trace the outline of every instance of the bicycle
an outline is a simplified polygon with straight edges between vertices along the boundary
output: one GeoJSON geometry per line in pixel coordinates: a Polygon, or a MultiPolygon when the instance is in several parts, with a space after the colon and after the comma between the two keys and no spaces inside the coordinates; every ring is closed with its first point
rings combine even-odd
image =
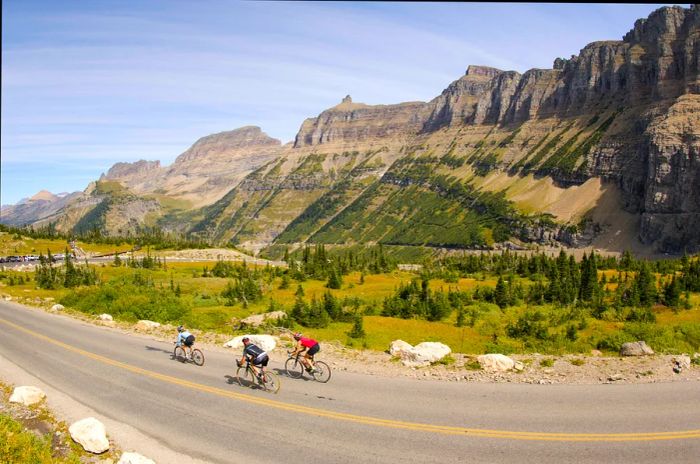
{"type": "MultiPolygon", "coordinates": [[[[301,360],[300,357],[302,353],[297,353],[296,356],[292,356],[292,352],[288,352],[289,357],[285,363],[285,369],[288,376],[294,379],[298,379],[302,377],[306,369],[306,367],[301,360]]],[[[309,373],[313,378],[313,379],[321,383],[327,383],[331,377],[331,369],[324,361],[314,361],[314,369],[309,373]]]]}
{"type": "Polygon", "coordinates": [[[280,388],[280,381],[276,374],[265,370],[263,365],[259,367],[260,371],[256,375],[248,361],[243,365],[237,363],[238,367],[236,374],[237,383],[241,386],[245,386],[249,385],[252,387],[256,385],[268,392],[277,393],[280,388]]]}
{"type": "Polygon", "coordinates": [[[174,358],[178,360],[183,363],[189,361],[193,362],[196,366],[203,366],[205,359],[202,351],[195,348],[191,348],[191,354],[188,355],[183,346],[175,346],[173,354],[174,358]]]}

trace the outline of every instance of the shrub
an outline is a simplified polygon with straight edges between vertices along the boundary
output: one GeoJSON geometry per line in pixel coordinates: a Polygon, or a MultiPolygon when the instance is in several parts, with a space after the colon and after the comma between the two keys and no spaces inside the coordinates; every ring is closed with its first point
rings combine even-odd
{"type": "Polygon", "coordinates": [[[541,360],[540,361],[540,366],[543,367],[552,367],[554,363],[554,360],[551,358],[545,358],[541,360]]]}

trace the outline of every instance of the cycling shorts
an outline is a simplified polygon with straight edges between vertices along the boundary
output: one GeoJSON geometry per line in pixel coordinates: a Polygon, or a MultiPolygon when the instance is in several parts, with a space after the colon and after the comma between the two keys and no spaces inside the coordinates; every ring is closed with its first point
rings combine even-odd
{"type": "Polygon", "coordinates": [[[320,347],[319,343],[317,343],[307,351],[308,355],[312,356],[319,352],[320,348],[320,347]]]}
{"type": "Polygon", "coordinates": [[[269,361],[269,357],[266,353],[265,355],[259,358],[260,359],[256,358],[255,359],[251,361],[253,365],[266,367],[269,361]]]}

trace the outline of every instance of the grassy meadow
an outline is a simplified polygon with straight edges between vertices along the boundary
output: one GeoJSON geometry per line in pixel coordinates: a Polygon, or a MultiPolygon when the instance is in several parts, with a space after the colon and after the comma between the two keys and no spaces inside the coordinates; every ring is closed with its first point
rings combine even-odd
{"type": "MultiPolygon", "coordinates": [[[[323,341],[335,341],[347,346],[385,351],[392,340],[401,339],[413,344],[425,341],[440,341],[450,346],[453,351],[467,353],[501,352],[506,353],[587,353],[594,348],[614,354],[625,341],[644,340],[656,351],[671,353],[700,351],[700,293],[686,291],[683,304],[672,308],[658,302],[643,309],[611,305],[597,313],[593,309],[573,304],[533,303],[523,296],[506,305],[471,297],[479,292],[497,293],[498,275],[481,271],[458,275],[447,273],[425,278],[425,292],[435,298],[452,293],[466,297],[459,310],[449,309],[432,320],[424,315],[387,316],[383,307],[407,285],[424,278],[418,272],[395,270],[376,274],[354,271],[343,274],[340,288],[328,288],[326,279],[300,277],[291,271],[247,265],[246,269],[256,272],[255,283],[260,295],[249,301],[224,296],[237,279],[211,275],[215,262],[183,262],[157,261],[157,265],[144,268],[127,266],[123,259],[121,265],[110,263],[90,266],[97,275],[97,285],[78,285],[68,289],[59,284],[52,289],[39,288],[38,272],[0,271],[0,293],[31,304],[54,302],[87,314],[109,313],[118,320],[131,322],[144,318],[171,324],[183,323],[195,329],[229,334],[240,333],[238,321],[250,315],[281,309],[292,315],[299,298],[310,307],[320,306],[329,293],[342,309],[341,317],[333,318],[323,324],[302,326],[290,320],[285,324],[323,341]],[[350,337],[350,333],[360,318],[364,336],[350,337]],[[304,296],[298,297],[299,285],[304,296]]],[[[66,246],[62,240],[37,240],[3,234],[0,238],[0,249],[22,250],[35,253],[47,248],[60,253],[66,246]]],[[[619,284],[613,280],[624,275],[614,270],[597,270],[597,276],[607,282],[601,286],[610,296],[619,284]]],[[[525,291],[543,280],[540,273],[530,277],[510,276],[511,283],[525,291]]],[[[115,246],[80,244],[86,250],[105,252],[115,246]]],[[[660,295],[667,276],[657,274],[655,279],[660,295]]],[[[623,279],[634,278],[635,272],[625,273],[623,279]]]]}

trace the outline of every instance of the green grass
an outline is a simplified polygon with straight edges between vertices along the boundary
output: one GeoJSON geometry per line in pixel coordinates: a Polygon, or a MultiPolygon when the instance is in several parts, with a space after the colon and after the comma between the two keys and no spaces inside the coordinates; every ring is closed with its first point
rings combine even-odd
{"type": "MultiPolygon", "coordinates": [[[[569,353],[584,354],[595,348],[611,354],[617,353],[621,344],[627,341],[644,340],[656,351],[662,353],[696,352],[700,350],[700,299],[696,293],[691,297],[692,309],[676,311],[660,306],[654,308],[656,323],[624,322],[624,314],[611,313],[609,318],[596,319],[583,312],[586,324],[577,330],[575,341],[565,337],[567,327],[571,322],[566,309],[554,305],[530,306],[524,304],[501,309],[490,303],[466,304],[466,326],[456,327],[456,310],[441,321],[433,322],[420,319],[403,319],[380,316],[382,301],[393,294],[400,285],[409,283],[418,274],[399,270],[381,274],[365,274],[364,283],[360,284],[360,272],[353,272],[344,276],[342,288],[335,290],[326,289],[326,281],[310,279],[302,282],[306,301],[319,300],[329,290],[337,299],[358,298],[362,312],[370,306],[376,309],[365,313],[364,322],[365,337],[359,341],[349,341],[347,334],[352,328],[352,322],[334,322],[322,329],[301,329],[322,341],[332,341],[384,351],[394,339],[402,339],[414,345],[424,341],[437,341],[447,344],[454,352],[480,354],[485,352],[562,354],[569,353]],[[508,336],[506,328],[533,311],[541,312],[547,331],[544,340],[534,337],[512,338],[508,336]]],[[[36,304],[34,300],[52,298],[70,308],[94,315],[105,312],[124,322],[143,318],[166,322],[183,322],[196,329],[230,334],[234,320],[265,312],[271,301],[289,311],[295,298],[298,282],[292,280],[287,289],[279,289],[281,278],[263,284],[263,299],[245,307],[239,303],[229,307],[221,294],[230,279],[202,276],[205,267],[211,270],[213,262],[187,263],[167,262],[166,269],[136,270],[127,267],[97,266],[97,272],[103,287],[84,287],[73,290],[64,289],[50,290],[37,289],[33,280],[13,285],[21,274],[29,278],[33,274],[10,271],[0,272],[0,295],[9,294],[18,300],[36,304]],[[153,282],[153,288],[142,288],[128,283],[136,273],[153,282]],[[181,297],[175,297],[170,289],[170,281],[181,288],[181,297]]],[[[430,290],[450,290],[472,291],[478,286],[495,287],[495,277],[478,275],[474,278],[459,278],[455,281],[432,279],[429,284],[430,290]]],[[[522,279],[523,285],[529,285],[528,279],[522,279]]],[[[54,302],[43,302],[46,308],[54,302]]]]}
{"type": "Polygon", "coordinates": [[[72,452],[66,456],[53,456],[51,444],[52,434],[38,436],[31,432],[24,429],[21,423],[6,415],[0,413],[0,462],[12,464],[78,464],[81,462],[78,455],[72,452]]]}

